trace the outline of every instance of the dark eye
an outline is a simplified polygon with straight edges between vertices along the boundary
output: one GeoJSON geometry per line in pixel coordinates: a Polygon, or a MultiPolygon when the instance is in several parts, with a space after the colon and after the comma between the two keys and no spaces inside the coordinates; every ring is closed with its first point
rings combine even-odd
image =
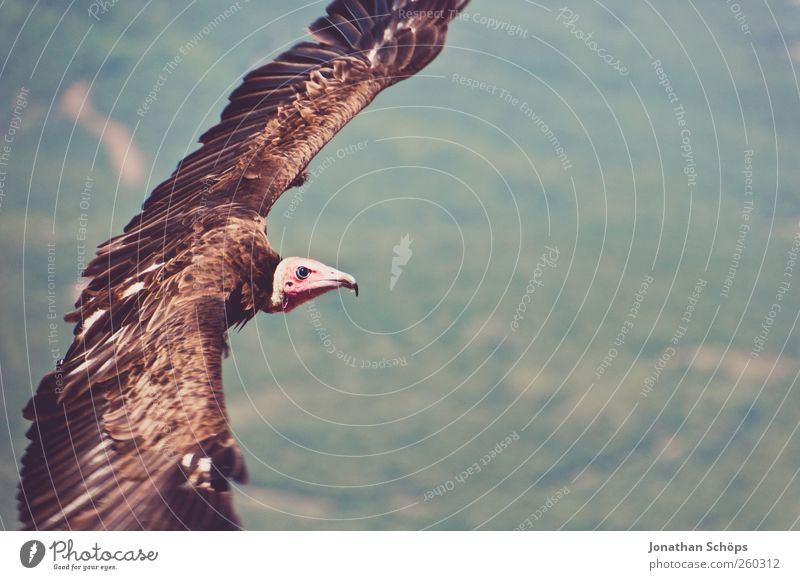
{"type": "Polygon", "coordinates": [[[299,266],[296,271],[296,275],[298,279],[302,280],[306,279],[309,275],[310,271],[307,267],[303,266],[299,266]]]}

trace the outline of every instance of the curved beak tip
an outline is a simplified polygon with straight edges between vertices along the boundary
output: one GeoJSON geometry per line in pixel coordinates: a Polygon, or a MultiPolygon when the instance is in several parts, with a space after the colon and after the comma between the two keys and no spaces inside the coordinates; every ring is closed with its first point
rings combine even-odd
{"type": "Polygon", "coordinates": [[[347,288],[353,292],[358,296],[359,292],[359,288],[356,279],[352,275],[342,272],[335,271],[331,279],[340,287],[347,288]]]}

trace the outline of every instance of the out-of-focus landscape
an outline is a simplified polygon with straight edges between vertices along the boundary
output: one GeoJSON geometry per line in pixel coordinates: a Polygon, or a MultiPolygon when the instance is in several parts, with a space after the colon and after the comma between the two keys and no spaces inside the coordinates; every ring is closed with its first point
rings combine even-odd
{"type": "MultiPolygon", "coordinates": [[[[334,139],[310,167],[310,182],[285,194],[269,215],[269,241],[285,255],[309,255],[356,275],[362,296],[333,293],[285,317],[263,314],[231,337],[231,353],[224,366],[228,410],[250,470],[250,484],[236,489],[236,504],[248,529],[794,529],[800,527],[800,407],[798,317],[800,313],[800,87],[800,7],[797,2],[542,2],[474,0],[450,31],[446,50],[426,71],[384,93],[334,139]]],[[[261,2],[78,2],[0,3],[0,373],[2,430],[0,455],[0,527],[15,530],[16,466],[25,445],[22,408],[41,377],[69,347],[73,329],[61,320],[78,295],[79,273],[96,245],[121,230],[153,189],[217,119],[229,94],[248,70],[299,41],[327,3],[261,2]]]]}

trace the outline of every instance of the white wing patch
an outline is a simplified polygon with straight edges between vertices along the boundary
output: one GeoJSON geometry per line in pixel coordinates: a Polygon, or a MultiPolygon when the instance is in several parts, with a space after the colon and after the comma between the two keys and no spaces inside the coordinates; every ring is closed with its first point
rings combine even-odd
{"type": "Polygon", "coordinates": [[[102,309],[99,309],[94,312],[86,319],[84,320],[82,330],[85,333],[106,311],[102,309]]]}
{"type": "Polygon", "coordinates": [[[97,372],[98,375],[103,373],[106,369],[110,367],[112,363],[114,363],[116,359],[113,357],[111,357],[103,363],[97,372]]]}
{"type": "Polygon", "coordinates": [[[87,369],[91,363],[91,359],[87,356],[84,361],[79,366],[69,373],[68,377],[69,376],[80,373],[81,372],[87,369]]]}
{"type": "Polygon", "coordinates": [[[140,272],[142,274],[150,272],[155,270],[163,266],[165,262],[161,262],[152,265],[146,269],[140,272]]]}
{"type": "MultiPolygon", "coordinates": [[[[383,39],[379,42],[367,53],[367,57],[370,62],[374,64],[376,55],[381,45],[385,44],[385,43],[392,38],[393,32],[392,28],[385,28],[383,35],[383,39]]],[[[399,25],[400,28],[407,27],[409,26],[401,22],[399,25]]]]}
{"type": "Polygon", "coordinates": [[[122,295],[123,298],[131,296],[144,289],[144,282],[136,282],[127,288],[122,295]]]}

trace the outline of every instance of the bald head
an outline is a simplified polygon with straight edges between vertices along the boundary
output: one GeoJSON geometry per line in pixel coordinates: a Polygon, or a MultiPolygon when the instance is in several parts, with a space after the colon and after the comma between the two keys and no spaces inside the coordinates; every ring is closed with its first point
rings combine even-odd
{"type": "Polygon", "coordinates": [[[282,260],[275,269],[273,281],[273,291],[270,303],[270,312],[288,312],[304,303],[332,290],[343,287],[351,290],[358,296],[358,286],[354,277],[315,260],[297,257],[290,257],[282,260]]]}

